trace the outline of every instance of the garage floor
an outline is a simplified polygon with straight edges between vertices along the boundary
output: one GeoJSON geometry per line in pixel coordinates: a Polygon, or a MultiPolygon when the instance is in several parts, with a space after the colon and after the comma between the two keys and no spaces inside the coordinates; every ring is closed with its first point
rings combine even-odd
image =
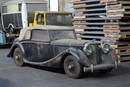
{"type": "Polygon", "coordinates": [[[0,87],[130,87],[130,64],[122,64],[119,70],[117,71],[113,71],[112,73],[104,75],[98,73],[94,74],[87,74],[87,72],[83,79],[74,79],[68,78],[62,71],[55,69],[48,68],[50,69],[45,68],[34,66],[29,65],[24,67],[19,67],[15,66],[14,61],[6,57],[7,52],[8,54],[9,49],[0,49],[0,87]]]}

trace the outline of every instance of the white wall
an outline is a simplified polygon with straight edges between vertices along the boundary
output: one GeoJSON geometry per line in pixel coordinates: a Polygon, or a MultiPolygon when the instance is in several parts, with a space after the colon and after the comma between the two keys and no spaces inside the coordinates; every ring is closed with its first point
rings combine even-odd
{"type": "MultiPolygon", "coordinates": [[[[0,11],[1,11],[1,5],[2,5],[2,3],[7,2],[7,1],[12,1],[12,0],[0,0],[0,11]]],[[[49,1],[49,0],[35,0],[35,1],[49,1]]],[[[26,1],[30,1],[31,2],[32,0],[26,0],[26,1]]],[[[18,1],[18,0],[15,1],[18,1]]],[[[34,0],[33,0],[34,1],[34,0]]]]}
{"type": "Polygon", "coordinates": [[[59,9],[58,3],[59,4],[58,0],[50,0],[50,11],[58,11],[59,9]]]}
{"type": "Polygon", "coordinates": [[[62,11],[73,12],[74,10],[72,7],[72,3],[69,3],[68,0],[49,0],[50,2],[50,11],[62,11]]]}

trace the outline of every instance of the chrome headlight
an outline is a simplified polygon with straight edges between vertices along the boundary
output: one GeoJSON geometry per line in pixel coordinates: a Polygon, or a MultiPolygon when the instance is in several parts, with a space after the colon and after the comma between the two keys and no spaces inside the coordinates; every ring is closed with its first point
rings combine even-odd
{"type": "Polygon", "coordinates": [[[10,36],[8,32],[6,35],[6,37],[9,37],[10,36]]]}
{"type": "Polygon", "coordinates": [[[85,44],[84,49],[83,49],[85,53],[89,56],[92,55],[93,51],[92,45],[90,44],[85,44]]]}
{"type": "Polygon", "coordinates": [[[106,44],[105,43],[102,47],[104,53],[109,53],[110,49],[110,45],[106,44]]]}

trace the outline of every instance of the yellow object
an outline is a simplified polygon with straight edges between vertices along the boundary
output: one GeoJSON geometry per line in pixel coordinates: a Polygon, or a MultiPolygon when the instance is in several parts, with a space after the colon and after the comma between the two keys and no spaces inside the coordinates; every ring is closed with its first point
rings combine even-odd
{"type": "MultiPolygon", "coordinates": [[[[47,24],[47,20],[46,15],[49,14],[71,14],[72,16],[72,13],[68,12],[39,12],[41,11],[37,12],[39,11],[35,12],[35,14],[34,18],[33,23],[29,23],[29,26],[38,26],[42,25],[46,26],[47,24]],[[40,16],[41,14],[41,17],[38,18],[38,14],[40,16]]],[[[62,26],[62,25],[61,24],[61,26],[62,26]]]]}
{"type": "Polygon", "coordinates": [[[11,34],[7,33],[6,36],[6,37],[10,36],[14,36],[18,37],[20,35],[18,34],[11,34]]]}

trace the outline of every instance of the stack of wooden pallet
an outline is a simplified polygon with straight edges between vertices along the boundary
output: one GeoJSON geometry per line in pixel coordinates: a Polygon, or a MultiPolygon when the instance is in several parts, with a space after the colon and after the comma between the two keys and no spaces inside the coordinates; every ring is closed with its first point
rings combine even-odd
{"type": "Polygon", "coordinates": [[[73,23],[79,38],[85,39],[89,41],[90,40],[94,40],[98,43],[100,43],[101,39],[101,38],[105,38],[104,35],[103,29],[103,25],[105,22],[105,18],[103,18],[107,15],[106,14],[105,4],[100,3],[100,0],[83,0],[81,1],[73,2],[73,6],[75,10],[75,16],[73,20],[75,22],[73,23]]]}
{"type": "Polygon", "coordinates": [[[107,40],[105,41],[113,43],[116,45],[111,45],[117,49],[116,52],[119,56],[118,56],[121,62],[125,62],[129,61],[130,63],[130,42],[129,44],[130,40],[130,0],[100,0],[100,3],[104,3],[106,4],[105,9],[106,7],[106,12],[107,16],[105,17],[110,18],[110,19],[111,20],[106,20],[105,23],[107,23],[103,26],[104,28],[105,37],[116,38],[117,38],[116,40],[112,39],[114,40],[107,40]],[[119,18],[117,19],[111,19],[112,18],[119,18]],[[112,4],[107,4],[109,3],[114,3],[112,4]]]}
{"type": "Polygon", "coordinates": [[[84,39],[88,41],[95,40],[95,42],[100,43],[104,42],[110,44],[117,49],[116,52],[119,56],[120,63],[121,62],[125,62],[129,61],[130,63],[130,0],[69,0],[72,4],[73,2],[73,8],[75,9],[74,14],[73,24],[77,35],[79,38],[84,39]]]}

